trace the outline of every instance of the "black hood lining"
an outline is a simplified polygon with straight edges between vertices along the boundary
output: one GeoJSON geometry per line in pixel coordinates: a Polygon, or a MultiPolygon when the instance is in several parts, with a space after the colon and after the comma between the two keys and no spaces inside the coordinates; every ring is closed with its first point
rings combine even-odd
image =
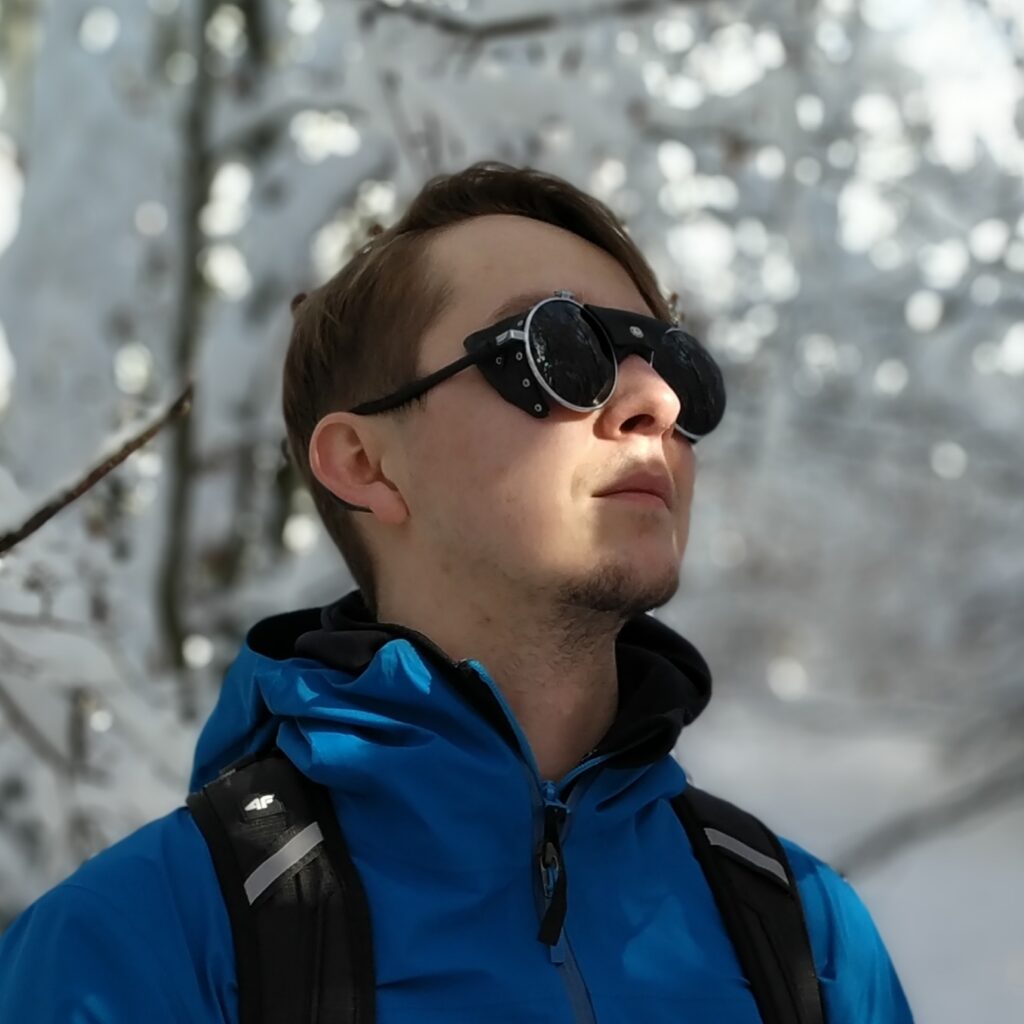
{"type": "MultiPolygon", "coordinates": [[[[627,768],[653,763],[672,751],[682,729],[697,718],[711,698],[711,672],[704,658],[688,640],[647,613],[629,620],[616,639],[616,667],[620,684],[618,713],[594,754],[612,753],[609,765],[627,768]]],[[[358,588],[326,606],[283,613],[263,619],[250,629],[245,640],[253,651],[278,660],[296,657],[310,658],[354,677],[361,676],[383,645],[399,637],[410,641],[450,679],[468,702],[514,746],[515,735],[500,705],[467,662],[455,662],[425,634],[395,623],[379,622],[370,614],[358,588]]]]}

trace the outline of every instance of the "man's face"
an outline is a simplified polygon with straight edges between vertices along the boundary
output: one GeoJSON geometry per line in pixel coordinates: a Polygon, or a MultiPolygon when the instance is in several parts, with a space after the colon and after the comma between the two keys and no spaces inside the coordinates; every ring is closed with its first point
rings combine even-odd
{"type": "MultiPolygon", "coordinates": [[[[472,366],[429,391],[426,404],[402,431],[402,497],[409,510],[401,543],[385,551],[384,586],[438,585],[438,596],[470,590],[482,602],[492,597],[497,614],[520,602],[540,608],[570,606],[595,612],[620,612],[623,619],[666,603],[678,588],[680,564],[686,544],[696,464],[691,444],[672,427],[679,412],[679,397],[639,355],[631,355],[620,364],[617,388],[605,406],[593,412],[574,412],[550,400],[550,416],[538,420],[503,399],[472,366]],[[670,474],[673,489],[672,508],[595,495],[641,464],[658,464],[670,474]],[[421,574],[421,581],[410,580],[410,570],[421,574]]],[[[549,297],[557,289],[569,289],[578,301],[654,315],[624,268],[605,251],[561,228],[518,216],[494,215],[471,219],[444,231],[431,243],[427,261],[452,289],[448,309],[423,337],[418,370],[424,376],[464,355],[465,336],[501,318],[493,314],[515,296],[549,297]]]]}

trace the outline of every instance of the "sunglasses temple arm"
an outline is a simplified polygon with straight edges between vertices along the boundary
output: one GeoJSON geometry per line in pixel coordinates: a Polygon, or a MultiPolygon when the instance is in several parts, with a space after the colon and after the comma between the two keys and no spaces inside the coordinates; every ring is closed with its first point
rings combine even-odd
{"type": "Polygon", "coordinates": [[[486,352],[479,351],[467,355],[425,377],[419,378],[402,387],[387,398],[364,403],[353,410],[365,414],[380,412],[400,405],[418,396],[430,388],[465,368],[479,362],[486,356],[486,352]]]}

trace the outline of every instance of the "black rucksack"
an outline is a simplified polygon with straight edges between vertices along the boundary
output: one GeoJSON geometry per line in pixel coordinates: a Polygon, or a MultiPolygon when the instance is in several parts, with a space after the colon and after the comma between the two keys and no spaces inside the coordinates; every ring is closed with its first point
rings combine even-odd
{"type": "MultiPolygon", "coordinates": [[[[369,907],[363,885],[350,856],[327,789],[305,777],[278,748],[239,759],[186,801],[208,845],[231,920],[236,957],[240,1024],[375,1024],[375,975],[369,907]]],[[[779,839],[755,817],[690,785],[672,802],[707,879],[765,1024],[825,1024],[821,998],[797,885],[779,839]]]]}

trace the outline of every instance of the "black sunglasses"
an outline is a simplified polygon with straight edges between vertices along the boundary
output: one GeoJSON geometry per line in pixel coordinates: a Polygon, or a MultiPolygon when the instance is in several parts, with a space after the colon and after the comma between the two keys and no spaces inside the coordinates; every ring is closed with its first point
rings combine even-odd
{"type": "Polygon", "coordinates": [[[640,354],[663,378],[680,398],[681,409],[675,428],[694,444],[720,424],[725,408],[725,387],[719,366],[698,340],[677,326],[629,311],[581,304],[568,291],[558,291],[523,313],[514,315],[468,336],[464,341],[467,355],[383,398],[361,404],[348,411],[361,414],[373,414],[403,405],[468,366],[478,365],[485,378],[503,398],[538,419],[549,416],[549,398],[574,411],[589,412],[602,407],[613,394],[618,378],[618,363],[632,353],[640,354]]]}

